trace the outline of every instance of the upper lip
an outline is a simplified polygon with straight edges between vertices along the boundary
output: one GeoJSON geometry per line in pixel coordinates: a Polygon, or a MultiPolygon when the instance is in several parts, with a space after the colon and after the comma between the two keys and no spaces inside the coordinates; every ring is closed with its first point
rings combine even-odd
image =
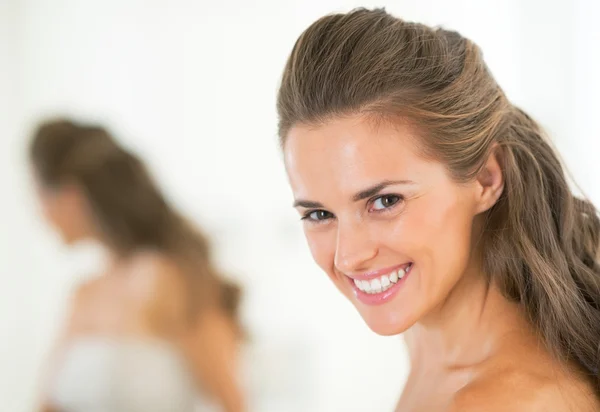
{"type": "Polygon", "coordinates": [[[390,274],[392,272],[401,268],[405,269],[412,264],[412,262],[409,262],[382,269],[367,272],[358,274],[344,274],[348,277],[355,280],[368,280],[390,274]]]}

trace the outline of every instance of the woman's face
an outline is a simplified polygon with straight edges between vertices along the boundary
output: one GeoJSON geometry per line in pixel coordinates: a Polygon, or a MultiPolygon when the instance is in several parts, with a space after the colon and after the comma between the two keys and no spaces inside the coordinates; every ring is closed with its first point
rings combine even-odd
{"type": "Polygon", "coordinates": [[[475,216],[486,208],[483,187],[478,183],[457,183],[451,179],[443,164],[425,159],[418,154],[416,137],[407,125],[377,126],[359,117],[334,120],[316,127],[298,125],[289,130],[284,151],[286,168],[295,199],[295,206],[303,220],[305,234],[315,261],[328,275],[343,294],[352,302],[371,329],[382,335],[398,334],[440,308],[471,263],[472,237],[475,216]]]}
{"type": "Polygon", "coordinates": [[[37,179],[35,183],[37,196],[44,218],[59,234],[63,242],[67,244],[72,244],[86,237],[89,233],[90,223],[89,214],[86,207],[83,194],[75,185],[62,185],[55,188],[46,186],[37,179]]]}

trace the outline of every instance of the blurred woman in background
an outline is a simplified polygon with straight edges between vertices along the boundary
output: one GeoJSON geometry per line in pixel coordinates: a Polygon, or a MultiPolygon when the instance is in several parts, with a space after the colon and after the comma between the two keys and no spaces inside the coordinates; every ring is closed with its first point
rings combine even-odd
{"type": "Polygon", "coordinates": [[[105,412],[192,412],[195,404],[202,411],[209,410],[208,404],[214,401],[225,412],[239,412],[244,410],[243,396],[236,380],[236,354],[241,332],[237,316],[238,287],[223,279],[214,266],[207,240],[170,206],[139,159],[121,146],[101,127],[83,125],[64,120],[43,124],[36,132],[30,148],[30,156],[40,201],[46,217],[69,245],[86,238],[98,241],[109,251],[110,263],[101,275],[80,285],[74,294],[66,327],[52,357],[52,366],[45,386],[42,411],[105,412]]]}
{"type": "Polygon", "coordinates": [[[593,203],[573,196],[560,161],[540,126],[507,98],[490,73],[476,44],[458,33],[398,19],[382,10],[359,9],[349,13],[330,15],[317,20],[298,39],[285,68],[278,99],[279,131],[288,174],[313,257],[356,308],[370,328],[383,336],[405,333],[412,366],[397,411],[600,411],[600,221],[593,203]]]}

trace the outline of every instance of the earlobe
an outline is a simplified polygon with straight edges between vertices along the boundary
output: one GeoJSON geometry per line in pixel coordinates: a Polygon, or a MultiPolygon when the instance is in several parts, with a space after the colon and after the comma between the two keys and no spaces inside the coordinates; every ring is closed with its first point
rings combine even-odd
{"type": "Polygon", "coordinates": [[[478,213],[481,213],[491,208],[499,199],[504,189],[504,176],[501,164],[502,151],[499,145],[495,144],[492,148],[484,165],[477,176],[477,181],[480,189],[478,213]]]}

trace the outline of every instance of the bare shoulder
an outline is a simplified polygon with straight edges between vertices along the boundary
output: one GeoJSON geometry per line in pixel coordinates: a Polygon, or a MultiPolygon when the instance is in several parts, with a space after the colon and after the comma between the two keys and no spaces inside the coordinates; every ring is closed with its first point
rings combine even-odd
{"type": "Polygon", "coordinates": [[[591,412],[600,410],[600,402],[591,385],[573,373],[562,371],[556,371],[552,374],[542,374],[515,368],[502,371],[488,377],[477,380],[466,386],[456,394],[451,410],[453,412],[461,411],[465,412],[485,410],[491,412],[509,411],[520,412],[591,412]]]}
{"type": "Polygon", "coordinates": [[[154,322],[175,324],[184,317],[188,306],[189,296],[187,290],[183,272],[173,259],[163,254],[152,252],[142,252],[133,257],[130,265],[131,293],[135,298],[142,309],[147,312],[154,322]]]}
{"type": "Polygon", "coordinates": [[[182,272],[180,268],[173,259],[166,255],[157,252],[145,251],[137,254],[133,257],[130,265],[131,277],[142,294],[146,297],[158,298],[176,293],[181,292],[183,287],[183,281],[182,272]]]}

